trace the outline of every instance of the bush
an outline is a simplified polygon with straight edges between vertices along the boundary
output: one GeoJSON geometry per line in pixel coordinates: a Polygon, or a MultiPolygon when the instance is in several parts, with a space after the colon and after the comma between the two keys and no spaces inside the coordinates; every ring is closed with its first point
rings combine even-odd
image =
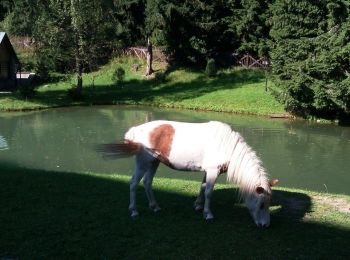
{"type": "Polygon", "coordinates": [[[113,82],[118,83],[124,80],[125,76],[125,70],[121,67],[117,67],[114,72],[112,76],[112,78],[113,82]]]}
{"type": "Polygon", "coordinates": [[[217,71],[216,65],[215,64],[215,60],[211,58],[211,59],[208,60],[207,63],[205,71],[206,75],[210,77],[214,77],[216,75],[217,71]]]}
{"type": "Polygon", "coordinates": [[[72,100],[77,101],[81,100],[83,99],[83,95],[81,90],[79,90],[76,86],[72,85],[70,89],[67,90],[67,94],[72,100]]]}
{"type": "Polygon", "coordinates": [[[34,84],[20,84],[18,88],[18,93],[19,91],[20,95],[26,98],[29,98],[34,96],[35,94],[35,88],[34,84]]]}
{"type": "Polygon", "coordinates": [[[50,79],[50,71],[52,71],[52,69],[49,64],[48,59],[42,55],[38,55],[37,58],[34,68],[36,73],[36,77],[38,78],[40,82],[48,82],[50,79]]]}

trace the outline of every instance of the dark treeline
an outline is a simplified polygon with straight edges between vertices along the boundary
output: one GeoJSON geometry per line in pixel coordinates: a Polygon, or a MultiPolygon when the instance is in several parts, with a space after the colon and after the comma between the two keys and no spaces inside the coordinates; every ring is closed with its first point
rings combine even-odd
{"type": "Polygon", "coordinates": [[[154,45],[163,46],[171,58],[171,62],[189,65],[204,66],[208,59],[215,59],[217,65],[225,65],[228,54],[235,53],[239,55],[249,52],[255,56],[265,56],[270,58],[272,66],[272,78],[278,88],[273,92],[279,100],[284,103],[287,110],[299,115],[344,119],[349,118],[350,108],[350,23],[349,12],[350,0],[188,0],[177,1],[172,0],[88,0],[0,0],[0,28],[12,35],[31,35],[37,43],[36,60],[37,72],[44,74],[48,71],[85,71],[95,69],[110,58],[112,52],[130,46],[146,45],[148,36],[154,45]]]}

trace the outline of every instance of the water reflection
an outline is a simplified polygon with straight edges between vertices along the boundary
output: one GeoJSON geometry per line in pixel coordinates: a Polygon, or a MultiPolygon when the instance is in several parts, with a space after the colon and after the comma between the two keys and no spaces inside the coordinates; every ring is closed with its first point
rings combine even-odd
{"type": "MultiPolygon", "coordinates": [[[[350,194],[348,187],[350,177],[348,173],[350,162],[347,157],[350,152],[350,129],[331,125],[312,124],[302,121],[274,120],[260,117],[240,116],[223,113],[215,113],[133,107],[99,106],[101,107],[83,107],[56,109],[38,112],[22,113],[0,113],[0,162],[8,162],[22,167],[61,171],[84,172],[118,173],[131,174],[133,167],[133,159],[129,158],[115,161],[105,161],[93,151],[94,144],[107,143],[122,139],[125,131],[131,126],[158,119],[198,122],[202,122],[210,120],[219,120],[229,124],[243,135],[248,143],[257,151],[270,175],[280,179],[281,186],[304,188],[313,190],[345,193],[350,194]]],[[[201,174],[177,172],[161,166],[157,174],[168,177],[191,179],[201,179],[201,174]]],[[[221,177],[221,182],[226,177],[221,177]]]]}
{"type": "Polygon", "coordinates": [[[0,151],[3,150],[4,150],[8,149],[8,145],[6,139],[2,136],[0,134],[0,151]]]}

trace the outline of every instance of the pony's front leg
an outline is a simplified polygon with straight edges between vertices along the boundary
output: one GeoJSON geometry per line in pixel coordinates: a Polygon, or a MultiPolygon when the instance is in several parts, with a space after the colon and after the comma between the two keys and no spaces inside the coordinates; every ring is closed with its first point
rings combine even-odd
{"type": "Polygon", "coordinates": [[[203,214],[205,220],[212,220],[214,217],[211,211],[210,207],[210,203],[213,190],[218,174],[217,170],[208,170],[206,174],[206,182],[204,194],[205,200],[203,214]]]}
{"type": "Polygon", "coordinates": [[[201,184],[199,193],[194,203],[194,209],[197,211],[199,211],[203,209],[203,204],[204,194],[206,186],[206,172],[205,172],[203,177],[202,182],[201,184]]]}

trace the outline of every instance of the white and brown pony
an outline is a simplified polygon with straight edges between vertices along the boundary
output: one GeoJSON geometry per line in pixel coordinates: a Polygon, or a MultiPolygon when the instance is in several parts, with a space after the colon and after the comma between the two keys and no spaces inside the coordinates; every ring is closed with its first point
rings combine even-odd
{"type": "Polygon", "coordinates": [[[142,177],[150,209],[156,212],[160,210],[152,190],[152,181],[160,162],[174,169],[189,171],[201,171],[205,172],[198,196],[194,204],[196,210],[203,210],[204,218],[208,220],[214,219],[210,207],[210,201],[216,179],[222,173],[227,172],[227,180],[232,183],[238,184],[240,188],[240,195],[244,200],[247,207],[257,226],[262,227],[268,227],[270,223],[269,207],[271,198],[271,186],[275,185],[278,181],[274,179],[270,181],[256,154],[245,142],[239,133],[235,132],[226,124],[214,121],[203,123],[186,123],[170,121],[152,121],[129,129],[125,135],[124,143],[103,145],[102,150],[106,156],[116,157],[136,154],[136,168],[130,183],[130,202],[129,209],[133,218],[139,214],[136,207],[136,189],[142,177]]]}

